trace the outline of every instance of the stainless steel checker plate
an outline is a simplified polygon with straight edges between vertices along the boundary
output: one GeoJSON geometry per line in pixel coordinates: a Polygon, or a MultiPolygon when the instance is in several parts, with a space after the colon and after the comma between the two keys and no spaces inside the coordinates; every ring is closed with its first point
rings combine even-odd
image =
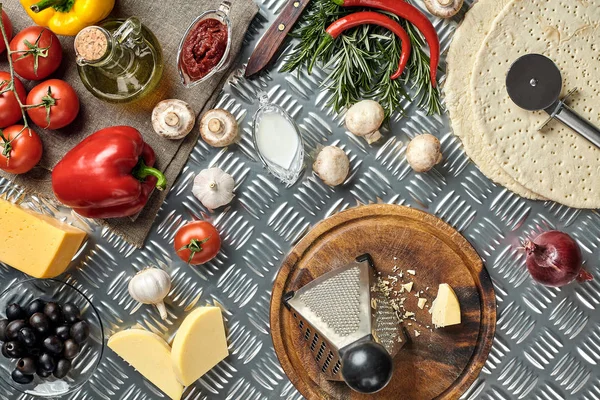
{"type": "MultiPolygon", "coordinates": [[[[101,311],[108,335],[137,323],[170,339],[187,311],[198,304],[219,302],[226,311],[231,355],[186,392],[185,399],[301,399],[278,364],[269,335],[269,304],[272,282],[285,253],[317,222],[344,209],[372,202],[403,204],[436,214],[462,232],[482,256],[494,281],[498,302],[498,327],[495,343],[482,372],[464,399],[515,399],[600,399],[600,276],[597,263],[600,258],[600,215],[596,212],[571,209],[553,203],[527,201],[490,182],[467,158],[458,139],[452,135],[446,117],[428,117],[412,107],[406,118],[394,122],[384,144],[372,147],[343,131],[343,117],[325,106],[328,96],[318,87],[325,74],[321,71],[299,77],[278,72],[281,62],[252,82],[243,79],[241,69],[232,76],[218,104],[234,113],[241,123],[244,138],[240,144],[224,150],[212,149],[200,141],[160,212],[146,247],[138,251],[102,227],[72,217],[67,210],[29,196],[24,202],[39,211],[67,218],[92,232],[69,274],[61,277],[84,291],[101,311]],[[319,145],[338,144],[351,156],[352,175],[342,187],[334,190],[324,185],[308,171],[298,184],[288,189],[267,173],[259,162],[251,142],[251,117],[259,105],[255,99],[258,90],[265,90],[296,119],[303,132],[308,154],[319,145]],[[550,289],[533,284],[524,265],[524,255],[515,247],[532,230],[557,228],[571,233],[580,244],[595,281],[581,285],[574,284],[563,289],[550,289]],[[194,217],[211,217],[222,233],[225,245],[218,257],[207,265],[191,268],[174,258],[173,239],[176,229],[194,217]],[[163,265],[175,281],[168,300],[169,320],[164,323],[152,307],[138,307],[127,293],[127,283],[134,273],[149,264],[163,265]],[[202,169],[216,164],[234,176],[237,183],[236,198],[231,207],[212,215],[191,195],[192,177],[202,169]],[[425,130],[441,138],[445,161],[430,174],[414,174],[404,160],[405,142],[425,130]]],[[[162,399],[163,395],[108,349],[94,378],[70,399],[162,399]]],[[[286,0],[262,0],[261,9],[247,36],[241,60],[247,60],[261,34],[281,9],[286,0]]],[[[444,51],[448,48],[456,23],[436,19],[444,51]]],[[[1,287],[6,287],[26,276],[3,265],[0,269],[1,287]]],[[[15,200],[22,192],[7,181],[0,181],[1,190],[15,200]]],[[[0,387],[0,399],[18,398],[8,387],[0,387]]]]}

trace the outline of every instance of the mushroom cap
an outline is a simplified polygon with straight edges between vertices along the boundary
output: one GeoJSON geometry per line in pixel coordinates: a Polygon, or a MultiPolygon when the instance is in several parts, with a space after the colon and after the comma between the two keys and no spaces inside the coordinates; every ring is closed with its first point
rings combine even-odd
{"type": "Polygon", "coordinates": [[[427,172],[433,168],[437,164],[442,161],[441,145],[438,139],[434,136],[430,134],[423,134],[415,137],[408,145],[406,151],[406,159],[410,166],[417,172],[427,172]]]}
{"type": "Polygon", "coordinates": [[[156,133],[162,137],[174,140],[181,139],[191,132],[195,124],[195,113],[189,105],[189,104],[181,100],[173,99],[160,101],[155,107],[152,114],[152,124],[156,133]]]}
{"type": "Polygon", "coordinates": [[[432,14],[441,18],[450,18],[457,14],[460,10],[463,4],[463,0],[424,0],[425,5],[428,10],[432,14]]]}
{"type": "Polygon", "coordinates": [[[214,147],[224,147],[229,145],[237,139],[239,131],[237,120],[231,113],[223,109],[214,109],[206,112],[202,118],[200,124],[200,133],[204,141],[214,147]]]}
{"type": "Polygon", "coordinates": [[[351,133],[358,136],[364,136],[373,133],[379,129],[385,118],[385,112],[382,106],[378,102],[371,100],[363,100],[350,107],[347,112],[345,118],[346,126],[351,133]]]}
{"type": "Polygon", "coordinates": [[[350,169],[350,165],[348,157],[343,150],[335,146],[327,146],[322,149],[317,156],[313,164],[313,171],[322,179],[324,183],[330,186],[336,186],[342,184],[347,177],[350,169]]]}

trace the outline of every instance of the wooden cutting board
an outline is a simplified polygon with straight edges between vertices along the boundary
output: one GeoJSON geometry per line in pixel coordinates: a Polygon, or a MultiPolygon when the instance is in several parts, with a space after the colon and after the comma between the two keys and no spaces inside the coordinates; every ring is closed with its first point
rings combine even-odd
{"type": "Polygon", "coordinates": [[[410,400],[439,399],[456,399],[470,387],[483,367],[493,341],[496,319],[496,302],[492,282],[479,256],[465,238],[443,221],[427,213],[406,207],[391,205],[369,205],[339,213],[321,222],[295,246],[285,260],[276,278],[271,299],[270,320],[274,347],[284,371],[301,394],[310,400],[335,399],[395,399],[410,400]],[[281,303],[282,296],[289,291],[296,290],[307,283],[307,276],[316,277],[348,263],[362,253],[370,253],[383,279],[403,271],[403,282],[414,282],[413,292],[398,295],[405,298],[406,309],[415,312],[417,321],[405,320],[404,324],[411,336],[411,340],[394,358],[394,375],[389,385],[376,395],[363,395],[352,391],[342,382],[327,381],[317,369],[313,356],[290,312],[281,303]],[[429,306],[435,298],[439,283],[448,283],[454,288],[461,305],[462,324],[440,329],[433,329],[429,308],[418,309],[415,293],[422,290],[429,306]],[[416,270],[414,277],[405,271],[416,270]]]}

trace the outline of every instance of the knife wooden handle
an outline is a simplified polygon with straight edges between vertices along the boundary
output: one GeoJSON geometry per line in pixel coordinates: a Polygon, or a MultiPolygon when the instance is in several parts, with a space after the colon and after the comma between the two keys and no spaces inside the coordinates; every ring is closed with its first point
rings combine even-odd
{"type": "Polygon", "coordinates": [[[247,77],[254,75],[262,70],[271,60],[300,16],[310,0],[290,0],[273,23],[268,29],[257,45],[247,64],[245,75],[247,77]]]}

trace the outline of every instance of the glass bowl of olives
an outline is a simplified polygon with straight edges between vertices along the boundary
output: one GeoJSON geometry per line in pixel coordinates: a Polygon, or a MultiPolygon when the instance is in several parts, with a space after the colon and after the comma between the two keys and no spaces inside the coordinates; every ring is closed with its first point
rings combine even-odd
{"type": "Polygon", "coordinates": [[[101,360],[104,348],[104,340],[103,327],[98,311],[82,292],[70,284],[51,279],[30,279],[13,284],[0,295],[0,377],[16,391],[39,397],[52,398],[77,391],[94,373],[101,360]]]}

